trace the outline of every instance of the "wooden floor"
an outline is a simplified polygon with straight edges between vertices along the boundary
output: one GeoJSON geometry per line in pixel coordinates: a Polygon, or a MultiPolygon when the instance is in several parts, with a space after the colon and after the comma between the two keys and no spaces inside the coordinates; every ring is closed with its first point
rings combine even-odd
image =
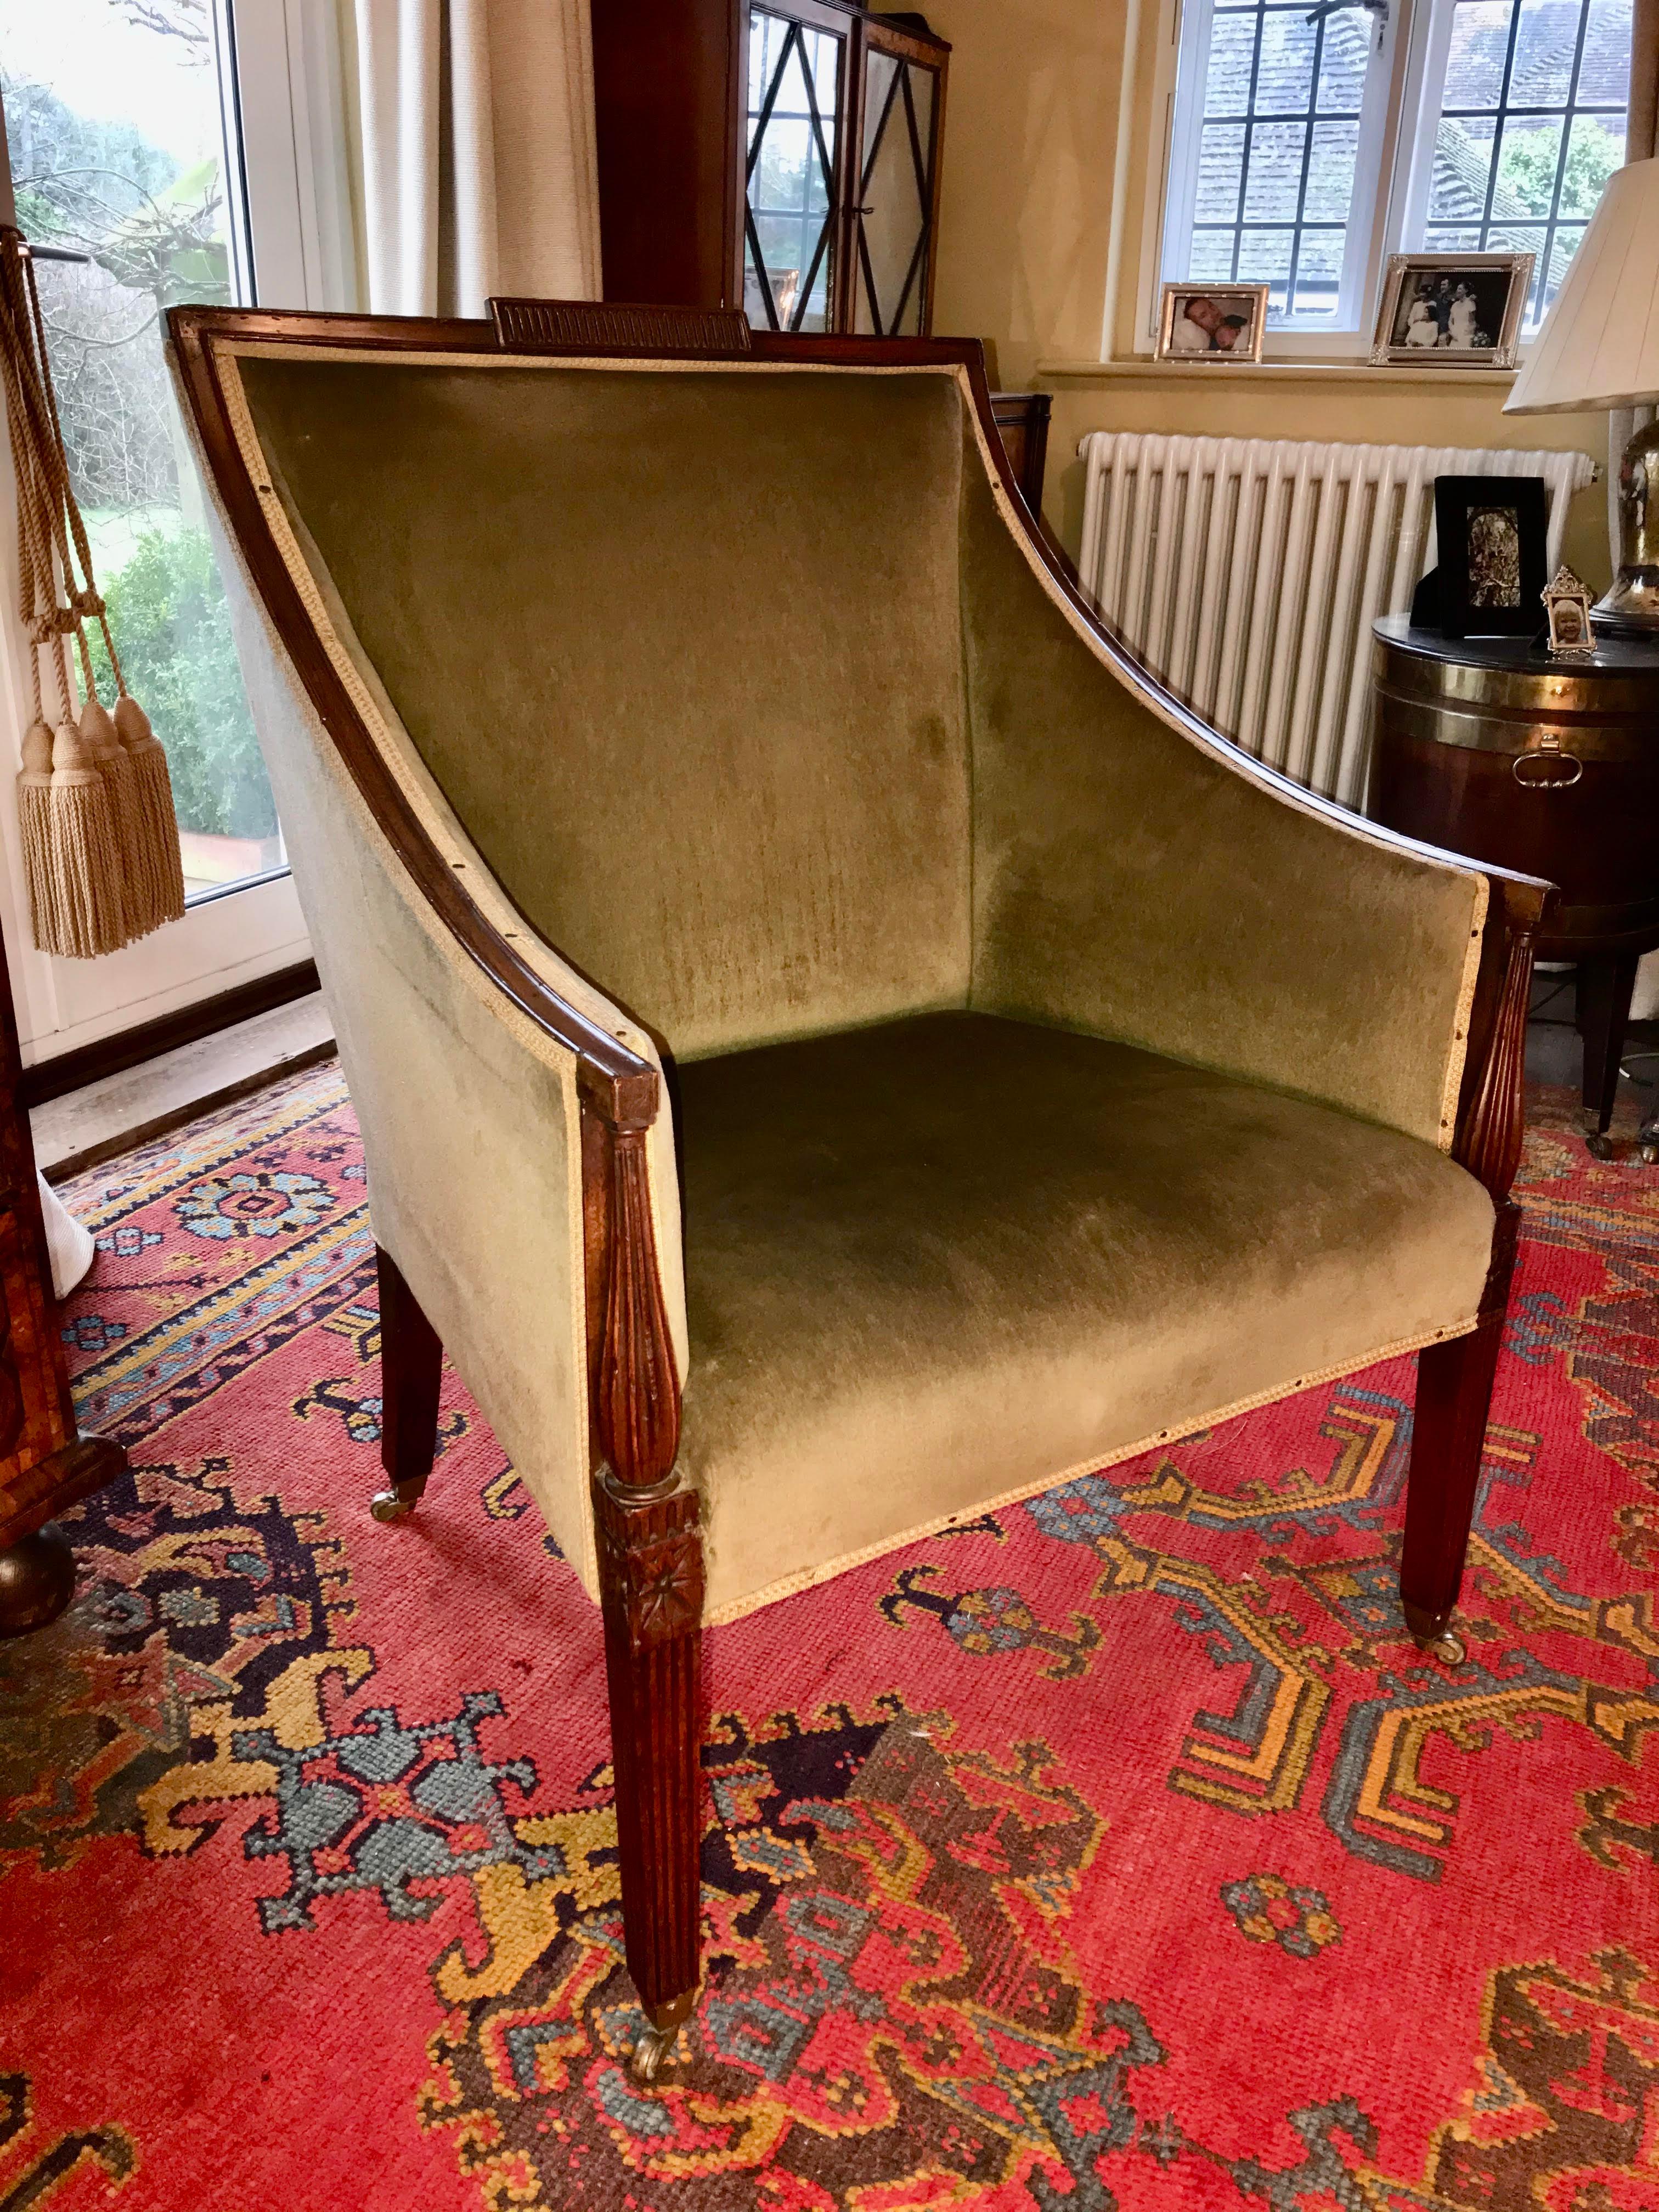
{"type": "Polygon", "coordinates": [[[312,994],[33,1109],[30,1117],[38,1163],[49,1181],[56,1182],[110,1159],[134,1145],[161,1136],[209,1109],[257,1090],[267,1082],[329,1056],[334,1050],[332,1026],[319,992],[312,994]]]}

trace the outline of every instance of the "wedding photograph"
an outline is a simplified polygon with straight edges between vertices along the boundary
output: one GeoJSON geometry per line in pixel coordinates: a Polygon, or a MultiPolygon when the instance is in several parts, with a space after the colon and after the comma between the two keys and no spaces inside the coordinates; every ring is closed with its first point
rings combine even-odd
{"type": "Polygon", "coordinates": [[[1373,363],[1514,367],[1521,319],[1531,282],[1534,258],[1530,253],[1431,254],[1392,256],[1384,278],[1372,350],[1373,363]]]}

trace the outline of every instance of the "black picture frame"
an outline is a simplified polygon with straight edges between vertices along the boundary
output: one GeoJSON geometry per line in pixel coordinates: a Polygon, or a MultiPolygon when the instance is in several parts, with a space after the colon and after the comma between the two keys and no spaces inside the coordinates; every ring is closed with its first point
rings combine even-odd
{"type": "Polygon", "coordinates": [[[1440,476],[1435,481],[1441,631],[1446,636],[1491,635],[1533,636],[1540,628],[1541,597],[1547,580],[1547,502],[1545,480],[1540,477],[1440,476]]]}

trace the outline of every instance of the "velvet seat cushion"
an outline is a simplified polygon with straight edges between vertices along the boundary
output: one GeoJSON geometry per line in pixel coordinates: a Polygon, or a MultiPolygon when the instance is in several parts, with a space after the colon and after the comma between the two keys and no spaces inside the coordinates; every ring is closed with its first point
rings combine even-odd
{"type": "Polygon", "coordinates": [[[678,1068],[690,1355],[680,1464],[703,1493],[710,1614],[729,1616],[902,1539],[1318,1377],[1472,1324],[1489,1261],[1494,1210],[1474,1178],[1427,1143],[1334,1110],[1107,1041],[989,1016],[945,1012],[696,1061],[678,1068]]]}

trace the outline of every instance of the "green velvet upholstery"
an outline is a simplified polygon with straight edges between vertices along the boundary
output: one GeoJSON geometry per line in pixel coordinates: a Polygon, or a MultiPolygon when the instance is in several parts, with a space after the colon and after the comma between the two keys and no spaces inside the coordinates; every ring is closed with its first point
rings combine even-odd
{"type": "Polygon", "coordinates": [[[1490,1257],[1494,1209],[1482,1188],[1434,1147],[1335,1111],[1092,1036],[957,1012],[706,1060],[679,1072],[690,1372],[679,1463],[703,1488],[711,1611],[986,1504],[1215,1413],[1474,1317],[1490,1257]]]}
{"type": "Polygon", "coordinates": [[[1303,794],[1267,789],[1146,713],[1109,665],[1084,649],[994,510],[982,471],[969,469],[963,490],[963,621],[974,763],[975,946],[971,1004],[1076,1025],[1339,1104],[1437,1143],[1449,1139],[1455,1101],[1446,1067],[1460,1034],[1462,963],[1444,955],[1479,933],[1478,878],[1367,838],[1360,824],[1342,836],[1303,794]]]}
{"type": "Polygon", "coordinates": [[[243,372],[261,434],[376,671],[421,755],[490,866],[547,939],[681,1056],[965,1000],[969,957],[969,809],[956,545],[962,419],[949,380],[816,378],[813,404],[793,378],[601,372],[552,381],[538,368],[475,373],[402,366],[254,361],[243,372]]]}
{"type": "MultiPolygon", "coordinates": [[[[562,993],[641,1050],[660,1044],[675,1108],[652,1131],[648,1188],[685,1407],[681,1462],[705,1494],[711,1608],[726,1615],[930,1525],[1401,1346],[1469,1327],[1491,1254],[1492,1204],[1447,1154],[1486,882],[1475,868],[1402,849],[1243,772],[1066,608],[992,490],[958,371],[355,356],[237,341],[226,370],[234,428],[287,571],[389,777],[439,858],[562,993]]],[[[589,1490],[576,1058],[489,981],[435,915],[343,764],[268,619],[237,529],[215,505],[240,647],[369,1158],[374,1223],[590,1592],[596,1577],[589,1490]]]]}

